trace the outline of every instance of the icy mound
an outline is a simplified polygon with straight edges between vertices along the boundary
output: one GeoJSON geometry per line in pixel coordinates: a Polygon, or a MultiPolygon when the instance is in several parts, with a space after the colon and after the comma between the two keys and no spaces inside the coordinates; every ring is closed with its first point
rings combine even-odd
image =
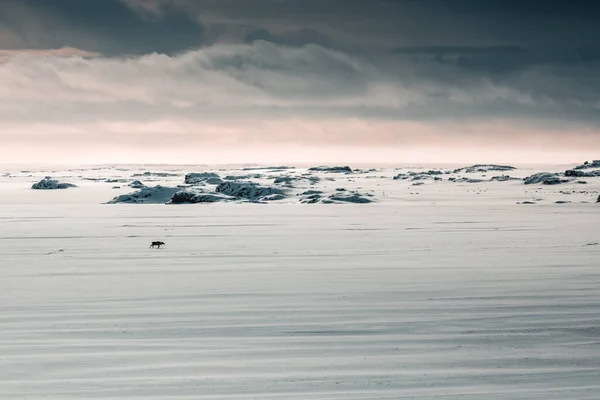
{"type": "Polygon", "coordinates": [[[302,196],[308,196],[317,195],[321,195],[323,192],[319,190],[308,190],[304,192],[298,195],[302,196]]]}
{"type": "Polygon", "coordinates": [[[292,186],[294,182],[308,181],[309,184],[313,185],[319,182],[321,178],[308,174],[297,177],[295,176],[281,176],[274,179],[274,184],[280,184],[288,186],[292,186]]]}
{"type": "Polygon", "coordinates": [[[185,204],[212,203],[226,201],[231,199],[227,197],[204,193],[198,193],[184,190],[176,193],[173,195],[169,203],[170,204],[185,204]]]}
{"type": "Polygon", "coordinates": [[[284,191],[277,188],[260,186],[252,182],[223,182],[217,186],[216,191],[218,193],[233,197],[246,199],[252,201],[267,200],[268,197],[274,195],[285,195],[284,191]]]}
{"type": "Polygon", "coordinates": [[[141,182],[139,180],[135,180],[129,184],[129,186],[135,189],[140,189],[145,187],[145,185],[141,182]]]}
{"type": "Polygon", "coordinates": [[[144,187],[135,192],[118,196],[109,201],[107,204],[127,203],[136,204],[160,204],[169,202],[174,195],[181,190],[180,188],[164,187],[159,185],[152,187],[144,187]]]}
{"type": "Polygon", "coordinates": [[[189,184],[193,185],[200,184],[212,184],[217,185],[223,182],[217,173],[204,172],[202,173],[190,173],[186,174],[184,180],[185,184],[189,184]]]}
{"type": "Polygon", "coordinates": [[[348,195],[344,195],[336,194],[329,197],[329,201],[340,202],[350,203],[363,204],[370,203],[373,201],[356,193],[354,194],[348,195]]]}
{"type": "Polygon", "coordinates": [[[178,176],[178,174],[162,172],[152,172],[146,171],[148,172],[132,174],[132,177],[173,177],[178,176]]]}
{"type": "Polygon", "coordinates": [[[551,185],[563,183],[569,180],[561,180],[559,176],[555,173],[541,172],[542,173],[537,173],[525,178],[523,183],[527,185],[532,184],[540,184],[551,185]]]}
{"type": "Polygon", "coordinates": [[[484,180],[480,179],[476,179],[464,177],[455,178],[457,177],[452,177],[448,179],[449,181],[457,183],[480,183],[485,182],[484,180]]]}
{"type": "Polygon", "coordinates": [[[308,169],[309,171],[316,172],[340,173],[353,173],[352,169],[348,166],[318,166],[316,167],[312,167],[308,169]]]}
{"type": "Polygon", "coordinates": [[[38,182],[32,185],[31,189],[40,190],[49,190],[66,189],[76,187],[76,185],[68,183],[60,182],[49,177],[45,177],[45,178],[38,182]]]}
{"type": "Polygon", "coordinates": [[[501,175],[499,176],[492,176],[494,177],[490,178],[490,182],[502,182],[512,180],[518,180],[518,178],[514,178],[508,175],[501,175]]]}
{"type": "Polygon", "coordinates": [[[600,177],[600,170],[596,170],[588,172],[585,172],[580,169],[572,169],[574,170],[569,170],[565,171],[565,176],[568,177],[600,177]]]}
{"type": "Polygon", "coordinates": [[[323,196],[322,197],[323,192],[319,190],[308,190],[304,192],[297,195],[301,197],[300,199],[300,203],[305,204],[313,204],[317,203],[321,201],[323,196]]]}
{"type": "Polygon", "coordinates": [[[574,169],[578,170],[582,169],[595,168],[600,168],[600,160],[593,160],[590,164],[588,161],[584,162],[584,164],[576,166],[574,169]]]}
{"type": "Polygon", "coordinates": [[[459,173],[463,172],[468,173],[473,173],[493,171],[509,171],[517,169],[511,166],[504,165],[486,164],[476,164],[474,165],[460,168],[453,171],[455,173],[459,173]]]}
{"type": "Polygon", "coordinates": [[[324,197],[323,192],[318,190],[309,190],[299,194],[300,198],[300,203],[305,204],[314,204],[318,203],[327,204],[353,203],[360,204],[370,203],[373,201],[366,197],[372,197],[372,194],[361,194],[357,192],[347,192],[346,189],[338,188],[335,193],[328,196],[329,197],[324,197]]]}
{"type": "Polygon", "coordinates": [[[245,175],[228,175],[224,178],[225,180],[234,181],[242,180],[255,179],[262,179],[264,176],[261,174],[249,174],[245,175]]]}
{"type": "Polygon", "coordinates": [[[394,180],[407,180],[409,179],[415,181],[431,179],[438,181],[442,180],[442,178],[436,175],[441,175],[442,173],[441,171],[431,170],[430,171],[418,172],[410,171],[406,173],[400,173],[393,177],[394,180]]]}

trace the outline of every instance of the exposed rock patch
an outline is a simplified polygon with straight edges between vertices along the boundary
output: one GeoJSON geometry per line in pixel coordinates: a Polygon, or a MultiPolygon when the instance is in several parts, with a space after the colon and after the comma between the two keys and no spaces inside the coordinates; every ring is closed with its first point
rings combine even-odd
{"type": "Polygon", "coordinates": [[[574,169],[579,170],[583,169],[596,168],[600,168],[600,160],[593,160],[591,163],[587,161],[582,164],[575,167],[574,168],[574,169]]]}
{"type": "Polygon", "coordinates": [[[370,203],[373,201],[357,193],[353,193],[355,194],[348,195],[344,195],[336,194],[328,197],[330,201],[339,202],[352,203],[361,204],[370,203]]]}
{"type": "Polygon", "coordinates": [[[207,193],[198,193],[191,191],[185,191],[180,191],[174,194],[170,200],[168,204],[189,204],[208,203],[212,203],[226,201],[231,200],[230,198],[207,193]]]}
{"type": "Polygon", "coordinates": [[[48,176],[38,182],[33,184],[31,188],[37,190],[59,190],[77,187],[76,185],[70,183],[60,182],[48,176]]]}
{"type": "Polygon", "coordinates": [[[502,182],[512,180],[519,180],[519,178],[514,178],[508,175],[501,175],[499,176],[492,176],[494,177],[490,178],[490,182],[502,182]]]}
{"type": "Polygon", "coordinates": [[[181,188],[165,187],[159,185],[152,187],[144,187],[135,192],[118,196],[109,201],[108,204],[126,203],[135,204],[155,204],[166,203],[171,200],[174,194],[181,190],[179,189],[181,188]]]}
{"type": "Polygon", "coordinates": [[[273,182],[275,184],[279,184],[288,186],[292,186],[294,183],[299,182],[303,180],[308,181],[309,184],[313,185],[319,182],[321,178],[308,174],[307,175],[295,176],[284,176],[276,177],[273,182]]]}
{"type": "Polygon", "coordinates": [[[135,180],[129,184],[129,186],[136,189],[140,189],[146,186],[141,182],[139,180],[135,180]]]}
{"type": "Polygon", "coordinates": [[[308,169],[309,171],[316,172],[338,173],[353,173],[352,169],[348,166],[318,166],[316,167],[312,167],[308,169]]]}
{"type": "Polygon", "coordinates": [[[223,181],[218,174],[210,172],[203,172],[201,173],[190,173],[186,174],[184,180],[185,184],[193,185],[204,184],[212,184],[217,185],[223,182],[223,181]]]}
{"type": "Polygon", "coordinates": [[[147,172],[133,174],[132,177],[173,177],[178,176],[178,174],[163,172],[155,172],[145,171],[147,172]]]}
{"type": "Polygon", "coordinates": [[[564,173],[566,177],[600,177],[600,170],[596,170],[588,172],[584,172],[583,170],[579,169],[571,169],[573,170],[568,170],[564,173]]]}
{"type": "Polygon", "coordinates": [[[394,180],[411,180],[415,181],[422,180],[434,180],[439,181],[443,179],[438,176],[443,174],[441,171],[431,170],[429,171],[421,172],[417,172],[411,171],[404,173],[400,173],[393,177],[394,180]]]}
{"type": "Polygon", "coordinates": [[[224,180],[236,181],[239,180],[258,179],[262,179],[264,176],[261,174],[249,174],[245,175],[229,175],[224,178],[224,180]]]}
{"type": "Polygon", "coordinates": [[[246,199],[252,201],[258,201],[263,200],[269,196],[276,195],[285,195],[285,193],[282,189],[270,187],[264,187],[252,182],[223,182],[216,187],[216,192],[232,197],[246,199]]]}
{"type": "Polygon", "coordinates": [[[525,178],[523,183],[527,185],[533,184],[537,184],[552,185],[568,182],[568,180],[562,180],[556,173],[540,172],[542,173],[537,173],[525,178]]]}
{"type": "Polygon", "coordinates": [[[517,169],[511,166],[506,165],[484,164],[475,164],[475,165],[459,168],[452,171],[455,173],[462,173],[460,172],[469,173],[480,173],[492,171],[509,171],[517,169]]]}
{"type": "Polygon", "coordinates": [[[449,181],[459,183],[478,183],[485,182],[485,180],[480,179],[476,179],[464,177],[455,178],[457,177],[452,177],[448,179],[449,181]]]}

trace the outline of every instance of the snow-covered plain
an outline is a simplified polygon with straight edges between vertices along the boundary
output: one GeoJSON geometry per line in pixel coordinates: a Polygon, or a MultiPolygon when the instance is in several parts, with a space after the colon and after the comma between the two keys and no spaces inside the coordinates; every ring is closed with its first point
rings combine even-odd
{"type": "MultiPolygon", "coordinates": [[[[538,172],[563,172],[572,166],[529,167],[499,172],[452,172],[454,167],[368,167],[352,173],[282,169],[276,171],[244,170],[240,167],[113,166],[67,170],[40,168],[0,168],[0,399],[328,399],[581,399],[598,400],[600,393],[600,206],[597,202],[600,177],[573,178],[564,183],[524,185],[522,179],[538,172]],[[115,197],[139,190],[128,186],[135,179],[148,186],[178,187],[188,172],[216,172],[220,177],[254,175],[241,178],[268,187],[278,177],[312,174],[320,179],[290,179],[284,199],[253,204],[241,199],[209,204],[105,204],[115,197]],[[301,204],[299,193],[321,191],[327,196],[354,191],[373,200],[366,204],[301,204]],[[78,186],[62,190],[33,190],[30,186],[47,176],[78,186]],[[162,249],[147,248],[154,239],[167,243],[162,249]],[[413,177],[433,168],[444,174],[413,177]],[[488,181],[502,174],[519,179],[488,181]]],[[[212,192],[215,185],[181,188],[212,192]]]]}

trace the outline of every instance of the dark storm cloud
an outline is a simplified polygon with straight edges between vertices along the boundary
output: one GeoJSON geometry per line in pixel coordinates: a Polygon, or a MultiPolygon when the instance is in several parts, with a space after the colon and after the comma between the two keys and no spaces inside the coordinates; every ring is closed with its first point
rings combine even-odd
{"type": "MultiPolygon", "coordinates": [[[[343,125],[355,129],[352,140],[360,144],[364,134],[374,143],[402,144],[408,128],[390,128],[396,125],[426,124],[438,131],[449,122],[482,127],[496,120],[509,127],[514,122],[539,127],[536,136],[552,140],[562,134],[562,143],[568,142],[567,131],[581,130],[579,141],[600,138],[600,5],[593,1],[521,0],[233,0],[0,0],[0,119],[15,136],[26,126],[49,124],[40,131],[80,134],[79,129],[101,141],[139,130],[162,134],[179,130],[189,137],[199,134],[209,124],[213,132],[223,132],[219,124],[231,125],[225,136],[241,141],[245,134],[262,135],[251,125],[257,121],[275,121],[261,139],[269,141],[306,134],[317,144],[340,140],[344,133],[330,133],[339,121],[357,119],[368,122],[343,125]],[[294,117],[310,125],[328,122],[327,137],[318,138],[319,127],[293,129],[284,122],[294,117]]],[[[454,130],[450,141],[502,135],[501,130],[454,130]]],[[[514,142],[517,135],[513,132],[504,140],[514,142]]]]}
{"type": "Polygon", "coordinates": [[[0,0],[0,49],[41,49],[70,47],[99,52],[108,55],[131,54],[142,54],[154,52],[173,53],[201,45],[202,27],[178,13],[173,13],[160,20],[142,20],[139,15],[118,0],[0,0]]]}
{"type": "Polygon", "coordinates": [[[163,18],[178,10],[185,10],[185,14],[203,26],[222,32],[261,30],[269,32],[273,36],[292,31],[309,32],[309,36],[317,32],[326,37],[336,39],[336,45],[361,47],[368,44],[380,47],[419,46],[504,46],[517,45],[540,46],[596,43],[600,28],[597,23],[600,12],[598,2],[582,0],[543,1],[535,0],[397,0],[286,0],[121,0],[135,10],[163,18]]]}

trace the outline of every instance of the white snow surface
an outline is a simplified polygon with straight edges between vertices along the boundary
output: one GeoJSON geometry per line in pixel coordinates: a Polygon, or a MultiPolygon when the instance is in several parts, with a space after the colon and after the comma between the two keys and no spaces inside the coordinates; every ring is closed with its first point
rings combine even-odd
{"type": "MultiPolygon", "coordinates": [[[[175,205],[155,204],[102,204],[116,195],[109,181],[152,170],[144,184],[174,187],[182,183],[184,174],[208,167],[112,167],[65,170],[0,169],[0,399],[117,399],[304,399],[331,400],[384,399],[467,400],[541,399],[597,400],[600,390],[600,234],[598,194],[600,178],[586,178],[587,184],[524,185],[522,180],[472,183],[448,182],[456,173],[415,187],[410,181],[392,180],[399,173],[416,170],[416,166],[378,168],[373,172],[326,179],[297,191],[320,190],[328,197],[338,188],[373,193],[375,201],[369,204],[300,204],[293,193],[284,200],[267,204],[229,203],[175,205]],[[79,185],[75,191],[31,191],[31,184],[49,174],[79,185]],[[160,249],[147,248],[155,239],[167,243],[160,249]],[[535,198],[535,205],[516,204],[535,198]]],[[[522,178],[540,171],[561,172],[573,166],[546,166],[513,170],[511,176],[522,178]]],[[[215,167],[220,176],[245,173],[240,166],[215,167]]],[[[301,167],[277,172],[277,176],[306,173],[301,167]]],[[[270,171],[258,184],[273,182],[270,171]]],[[[469,179],[490,179],[486,176],[469,173],[469,179]]]]}

